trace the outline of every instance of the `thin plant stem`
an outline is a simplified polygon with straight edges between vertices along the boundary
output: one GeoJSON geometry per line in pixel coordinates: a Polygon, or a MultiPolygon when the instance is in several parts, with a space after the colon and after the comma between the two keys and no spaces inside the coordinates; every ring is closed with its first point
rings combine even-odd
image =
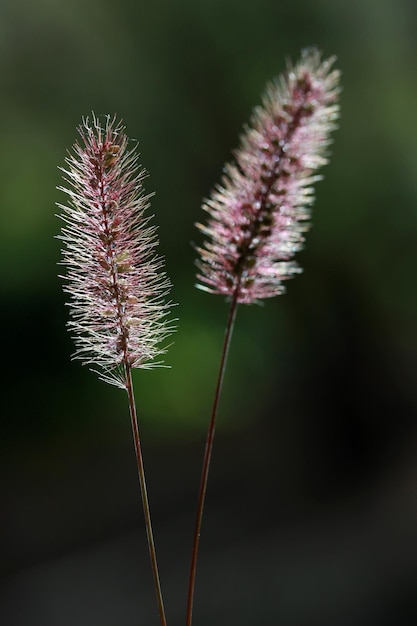
{"type": "Polygon", "coordinates": [[[227,360],[237,309],[238,299],[238,290],[237,288],[232,298],[228,319],[225,332],[222,352],[217,382],[207,436],[199,492],[194,536],[190,569],[188,592],[186,626],[192,626],[192,617],[198,552],[202,521],[208,478],[209,469],[213,445],[217,412],[227,360]]]}
{"type": "Polygon", "coordinates": [[[141,450],[136,407],[133,388],[131,372],[131,367],[125,364],[126,379],[132,429],[137,463],[137,467],[140,485],[147,537],[156,595],[161,626],[167,626],[163,601],[162,592],[159,576],[156,553],[151,520],[150,510],[147,492],[143,459],[141,450]]]}

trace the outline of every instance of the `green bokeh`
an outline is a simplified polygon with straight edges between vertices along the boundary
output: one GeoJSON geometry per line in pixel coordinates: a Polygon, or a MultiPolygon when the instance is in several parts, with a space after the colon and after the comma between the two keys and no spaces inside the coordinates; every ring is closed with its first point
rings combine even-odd
{"type": "MultiPolygon", "coordinates": [[[[226,413],[253,404],[251,392],[241,404],[235,400],[248,391],[242,364],[246,362],[252,384],[273,404],[274,372],[285,374],[284,355],[291,354],[290,339],[297,345],[297,333],[316,334],[311,320],[301,331],[290,317],[296,304],[307,313],[312,307],[315,322],[325,319],[333,305],[329,275],[336,285],[339,276],[369,299],[381,328],[381,350],[393,350],[397,358],[415,361],[417,300],[414,284],[417,250],[416,174],[417,155],[415,55],[415,5],[411,2],[340,2],[317,0],[272,3],[262,0],[255,5],[235,0],[196,3],[191,0],[111,3],[88,0],[67,2],[4,0],[0,8],[0,71],[2,75],[0,177],[0,272],[5,376],[1,403],[5,437],[27,437],[68,428],[76,397],[79,428],[88,428],[90,409],[103,393],[107,399],[102,409],[109,416],[120,410],[119,391],[101,388],[86,371],[69,362],[71,344],[64,331],[66,312],[58,278],[59,243],[53,238],[59,228],[53,203],[64,200],[55,189],[60,182],[58,169],[76,136],[75,128],[84,114],[114,112],[124,119],[129,134],[139,140],[144,164],[150,172],[146,188],[157,193],[151,204],[178,306],[179,330],[167,359],[172,369],[135,376],[139,389],[143,384],[143,420],[158,434],[200,429],[208,412],[228,305],[195,289],[193,242],[200,240],[193,223],[202,218],[199,206],[214,184],[266,82],[284,69],[286,57],[296,59],[302,46],[316,44],[328,55],[336,53],[343,76],[342,117],[324,182],[318,185],[313,225],[302,260],[306,272],[289,286],[288,295],[245,314],[246,329],[239,316],[224,401],[226,413]],[[23,394],[23,408],[15,399],[23,394]]],[[[304,362],[318,358],[311,345],[297,356],[304,362]]],[[[230,423],[248,423],[235,417],[230,423]]],[[[405,389],[416,401],[414,390],[405,389]]]]}

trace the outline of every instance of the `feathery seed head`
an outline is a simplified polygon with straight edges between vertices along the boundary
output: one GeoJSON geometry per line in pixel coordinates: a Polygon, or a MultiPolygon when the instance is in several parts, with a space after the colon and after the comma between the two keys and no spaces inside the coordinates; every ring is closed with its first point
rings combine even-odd
{"type": "Polygon", "coordinates": [[[208,237],[199,251],[198,269],[199,288],[211,292],[235,297],[239,303],[250,303],[282,293],[284,288],[281,282],[302,271],[291,258],[302,246],[313,199],[313,183],[320,178],[314,172],[327,162],[325,154],[338,114],[339,72],[332,69],[334,58],[322,62],[319,52],[315,49],[304,51],[299,62],[277,81],[268,86],[261,105],[255,109],[249,125],[242,136],[240,146],[235,153],[235,162],[226,165],[222,183],[202,205],[208,216],[208,225],[197,224],[198,229],[208,237]]]}
{"type": "Polygon", "coordinates": [[[64,222],[59,238],[65,243],[62,263],[66,268],[64,291],[69,294],[70,319],[68,326],[73,335],[76,347],[73,357],[97,368],[100,378],[122,388],[126,388],[126,368],[148,368],[160,365],[154,359],[167,351],[158,345],[173,332],[172,324],[166,319],[170,306],[164,300],[171,286],[170,281],[162,271],[163,263],[154,250],[157,245],[156,228],[150,224],[145,212],[149,205],[149,197],[143,194],[143,182],[146,172],[138,163],[139,155],[134,145],[131,149],[123,126],[114,118],[106,117],[104,124],[93,114],[91,119],[85,118],[79,128],[81,142],[76,142],[62,169],[67,186],[58,188],[68,195],[68,205],[58,205],[62,210],[60,217],[64,222]]]}

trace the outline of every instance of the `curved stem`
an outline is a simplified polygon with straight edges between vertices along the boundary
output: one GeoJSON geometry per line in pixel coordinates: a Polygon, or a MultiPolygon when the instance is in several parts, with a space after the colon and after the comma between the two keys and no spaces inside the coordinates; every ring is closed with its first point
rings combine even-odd
{"type": "Polygon", "coordinates": [[[154,542],[149,504],[146,485],[143,459],[141,449],[136,408],[131,373],[131,367],[125,364],[126,382],[126,387],[128,395],[131,421],[136,456],[138,473],[142,498],[143,507],[149,550],[153,575],[161,626],[166,626],[166,621],[161,587],[159,577],[155,546],[154,542]]]}
{"type": "Polygon", "coordinates": [[[187,606],[187,611],[186,626],[192,626],[192,616],[198,552],[202,520],[209,469],[214,437],[217,412],[227,359],[237,308],[237,303],[238,288],[236,290],[231,303],[224,339],[217,382],[207,436],[200,485],[192,553],[190,569],[187,606]]]}

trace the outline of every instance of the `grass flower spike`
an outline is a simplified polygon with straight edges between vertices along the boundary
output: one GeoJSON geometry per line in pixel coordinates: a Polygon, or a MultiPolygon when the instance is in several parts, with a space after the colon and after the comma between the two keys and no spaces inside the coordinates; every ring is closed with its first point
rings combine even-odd
{"type": "Polygon", "coordinates": [[[305,51],[297,64],[289,67],[287,73],[267,88],[261,104],[254,112],[249,125],[242,136],[240,146],[235,153],[235,162],[226,165],[222,182],[202,205],[208,216],[208,223],[196,225],[207,238],[198,251],[198,287],[209,292],[229,296],[231,302],[224,340],[217,382],[206,442],[198,501],[189,579],[186,626],[192,626],[193,603],[198,551],[205,497],[219,401],[238,304],[250,304],[283,293],[283,282],[301,271],[293,257],[302,246],[313,200],[313,183],[318,180],[317,169],[327,162],[326,153],[338,114],[339,72],[332,69],[334,59],[322,61],[319,52],[314,49],[305,51]]]}
{"type": "Polygon", "coordinates": [[[292,258],[302,245],[313,198],[312,184],[318,179],[314,172],[326,162],[325,154],[338,112],[337,104],[339,72],[332,69],[333,59],[322,62],[317,50],[307,50],[295,66],[289,68],[287,74],[267,88],[261,106],[255,109],[250,125],[242,136],[240,148],[235,153],[236,162],[226,166],[222,184],[203,205],[209,216],[208,225],[197,225],[208,239],[200,250],[199,273],[200,287],[211,292],[236,297],[238,303],[250,303],[283,293],[282,282],[301,270],[292,258]]]}
{"type": "Polygon", "coordinates": [[[79,129],[82,141],[75,144],[63,170],[65,179],[69,186],[59,188],[68,195],[68,205],[60,205],[64,224],[60,237],[64,243],[63,264],[67,269],[65,291],[69,294],[70,320],[68,326],[74,336],[76,347],[74,357],[96,368],[102,379],[127,390],[130,414],[149,550],[161,626],[166,626],[166,621],[154,542],[131,373],[133,368],[148,368],[159,364],[155,359],[166,351],[159,345],[173,330],[167,316],[170,306],[164,299],[170,288],[170,282],[162,271],[162,261],[155,251],[157,244],[156,231],[145,214],[149,197],[144,195],[142,185],[146,172],[138,164],[139,156],[135,146],[131,149],[123,126],[107,116],[103,126],[93,113],[92,119],[85,118],[79,129]]]}
{"type": "Polygon", "coordinates": [[[124,128],[113,119],[107,117],[104,125],[93,115],[92,120],[85,119],[79,130],[83,142],[73,145],[73,153],[67,157],[64,175],[70,186],[59,188],[69,196],[68,206],[59,205],[64,212],[61,216],[65,223],[61,237],[66,247],[63,253],[63,263],[67,269],[65,291],[71,296],[69,301],[71,320],[68,325],[76,344],[75,358],[95,367],[103,379],[123,388],[127,387],[126,368],[147,368],[159,364],[154,360],[165,351],[159,344],[173,331],[166,317],[170,305],[162,302],[170,287],[169,281],[161,271],[163,261],[154,254],[157,244],[156,229],[148,224],[149,218],[143,214],[149,205],[147,196],[143,195],[142,182],[147,172],[138,166],[138,151],[130,148],[124,128]]]}

